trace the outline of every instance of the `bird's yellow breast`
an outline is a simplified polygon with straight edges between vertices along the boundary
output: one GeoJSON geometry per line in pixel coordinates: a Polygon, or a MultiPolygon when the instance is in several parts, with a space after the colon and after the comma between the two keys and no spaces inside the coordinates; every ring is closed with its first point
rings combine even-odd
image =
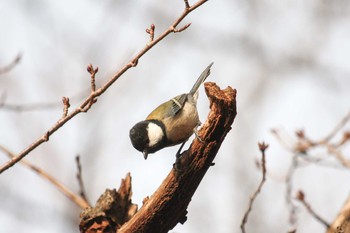
{"type": "Polygon", "coordinates": [[[163,119],[166,131],[166,135],[169,142],[169,146],[178,144],[183,142],[189,138],[193,134],[194,130],[199,124],[199,119],[197,110],[196,105],[192,103],[186,102],[183,108],[177,115],[163,119]]]}

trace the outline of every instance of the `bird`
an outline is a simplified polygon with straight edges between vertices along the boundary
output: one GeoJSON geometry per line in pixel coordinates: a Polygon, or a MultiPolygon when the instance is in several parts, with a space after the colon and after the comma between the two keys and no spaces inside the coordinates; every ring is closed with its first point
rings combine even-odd
{"type": "Polygon", "coordinates": [[[188,139],[194,133],[200,141],[202,141],[197,134],[197,128],[201,123],[199,119],[197,108],[198,90],[200,86],[210,74],[210,71],[213,61],[201,74],[191,89],[188,93],[181,94],[161,104],[150,113],[146,118],[146,119],[135,124],[129,131],[129,137],[134,148],[143,153],[145,161],[150,153],[154,153],[166,147],[174,146],[183,143],[178,152],[177,157],[184,144],[188,139]]]}

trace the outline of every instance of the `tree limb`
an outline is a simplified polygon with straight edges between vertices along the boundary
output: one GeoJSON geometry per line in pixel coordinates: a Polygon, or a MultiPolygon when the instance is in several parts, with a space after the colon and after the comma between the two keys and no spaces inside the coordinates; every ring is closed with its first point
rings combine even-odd
{"type": "MultiPolygon", "coordinates": [[[[49,182],[54,186],[70,200],[82,209],[86,208],[90,206],[86,199],[85,199],[74,193],[66,186],[61,182],[57,179],[42,169],[32,164],[28,161],[24,159],[20,161],[22,164],[30,169],[49,182]]],[[[14,155],[11,151],[4,147],[4,146],[0,145],[0,150],[1,150],[6,153],[10,158],[14,157],[14,155]]]]}
{"type": "Polygon", "coordinates": [[[248,220],[248,217],[250,213],[252,210],[253,204],[258,195],[259,195],[266,180],[266,160],[265,151],[268,147],[268,144],[265,144],[264,142],[258,144],[262,155],[261,162],[262,178],[257,188],[253,194],[250,198],[247,210],[246,211],[241,222],[241,227],[242,233],[246,233],[245,226],[248,220]]]}

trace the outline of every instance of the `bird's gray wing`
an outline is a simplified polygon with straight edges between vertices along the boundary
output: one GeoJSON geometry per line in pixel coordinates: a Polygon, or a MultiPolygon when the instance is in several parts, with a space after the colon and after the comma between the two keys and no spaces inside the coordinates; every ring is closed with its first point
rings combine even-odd
{"type": "Polygon", "coordinates": [[[171,104],[170,106],[166,103],[164,103],[160,105],[154,110],[150,113],[146,119],[147,120],[162,120],[169,117],[172,117],[179,113],[183,107],[187,99],[187,95],[189,94],[184,94],[177,96],[170,100],[171,104]]]}
{"type": "Polygon", "coordinates": [[[172,103],[171,110],[169,114],[172,116],[173,116],[179,113],[184,106],[185,103],[187,99],[187,95],[189,94],[182,94],[178,96],[177,96],[172,99],[171,100],[172,103]]]}

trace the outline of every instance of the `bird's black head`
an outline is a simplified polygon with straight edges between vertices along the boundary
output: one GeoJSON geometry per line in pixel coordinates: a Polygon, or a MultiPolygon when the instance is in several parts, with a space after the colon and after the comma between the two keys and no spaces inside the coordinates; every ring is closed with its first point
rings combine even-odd
{"type": "Polygon", "coordinates": [[[144,121],[141,121],[131,128],[130,133],[129,131],[129,136],[131,140],[133,147],[139,151],[143,152],[147,147],[149,143],[147,128],[148,128],[148,122],[144,121]]]}
{"type": "Polygon", "coordinates": [[[159,121],[153,120],[148,120],[146,121],[142,121],[134,125],[130,131],[129,136],[134,147],[136,149],[143,153],[146,160],[149,153],[153,153],[161,149],[165,146],[166,139],[165,128],[163,124],[159,121]]]}

